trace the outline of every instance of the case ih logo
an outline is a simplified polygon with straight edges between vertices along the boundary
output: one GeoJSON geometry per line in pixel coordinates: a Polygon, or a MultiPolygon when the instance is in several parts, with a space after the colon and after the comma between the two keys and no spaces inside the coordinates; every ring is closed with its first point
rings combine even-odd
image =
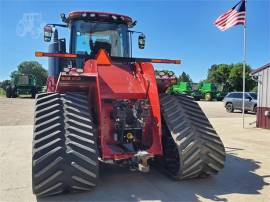
{"type": "Polygon", "coordinates": [[[34,38],[38,38],[42,35],[42,31],[45,24],[46,23],[42,22],[42,17],[41,13],[24,13],[22,17],[19,21],[16,27],[16,31],[17,35],[21,37],[30,36],[34,38]]]}

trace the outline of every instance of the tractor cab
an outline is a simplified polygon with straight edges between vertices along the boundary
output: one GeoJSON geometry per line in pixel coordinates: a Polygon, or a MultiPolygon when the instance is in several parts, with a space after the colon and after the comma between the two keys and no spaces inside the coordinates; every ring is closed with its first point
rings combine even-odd
{"type": "Polygon", "coordinates": [[[130,57],[129,36],[128,27],[132,26],[132,19],[128,17],[114,14],[99,13],[87,12],[71,12],[66,20],[71,30],[70,52],[78,54],[86,54],[95,56],[100,49],[105,49],[107,53],[111,56],[126,57],[130,57]]]}
{"type": "Polygon", "coordinates": [[[78,12],[71,12],[66,18],[65,14],[61,14],[61,19],[64,24],[47,24],[44,28],[44,41],[49,43],[53,37],[53,41],[49,46],[49,53],[59,53],[66,54],[66,39],[62,38],[58,38],[58,28],[61,27],[70,29],[69,49],[69,54],[77,54],[83,56],[78,58],[66,57],[54,57],[49,58],[49,68],[48,89],[53,91],[55,85],[57,81],[57,78],[61,72],[68,68],[82,69],[87,57],[90,58],[95,58],[99,50],[103,49],[111,57],[118,57],[125,58],[132,57],[132,34],[139,33],[138,41],[138,45],[141,50],[145,47],[145,38],[144,33],[128,30],[136,25],[136,21],[134,21],[128,16],[111,13],[106,13],[86,11],[80,11],[78,12]]]}
{"type": "MultiPolygon", "coordinates": [[[[70,28],[71,33],[70,38],[70,48],[69,46],[70,53],[74,53],[87,54],[89,55],[94,54],[101,48],[105,49],[110,56],[126,57],[130,57],[130,39],[129,35],[134,32],[127,29],[135,26],[136,20],[134,23],[130,17],[116,14],[108,13],[92,12],[88,11],[86,12],[71,12],[67,17],[63,14],[61,15],[62,21],[66,24],[49,24],[44,27],[44,40],[48,43],[53,35],[54,41],[58,41],[58,33],[56,27],[66,27],[70,28]]],[[[139,40],[140,43],[144,42],[144,35],[141,33],[139,40]]],[[[141,44],[140,48],[145,47],[141,44]]]]}

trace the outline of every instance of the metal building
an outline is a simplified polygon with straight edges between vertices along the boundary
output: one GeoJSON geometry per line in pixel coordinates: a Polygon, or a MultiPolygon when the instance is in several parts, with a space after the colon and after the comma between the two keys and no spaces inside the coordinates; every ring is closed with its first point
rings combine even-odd
{"type": "Polygon", "coordinates": [[[270,129],[270,63],[267,64],[251,72],[251,75],[258,80],[258,94],[257,119],[256,123],[257,127],[270,129]]]}

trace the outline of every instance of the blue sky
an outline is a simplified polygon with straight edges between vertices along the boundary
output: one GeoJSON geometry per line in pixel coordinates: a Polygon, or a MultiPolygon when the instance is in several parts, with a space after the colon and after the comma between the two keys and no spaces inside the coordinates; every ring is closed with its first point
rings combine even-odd
{"type": "MultiPolygon", "coordinates": [[[[87,1],[83,0],[73,1],[47,0],[49,1],[0,0],[0,80],[8,79],[11,71],[15,70],[20,62],[26,60],[37,60],[47,69],[47,59],[43,58],[35,58],[34,53],[36,50],[47,51],[47,43],[43,42],[43,35],[37,33],[42,32],[41,25],[45,23],[60,23],[60,19],[59,14],[77,10],[87,10],[104,11],[125,14],[130,16],[138,21],[137,25],[133,30],[142,31],[146,34],[146,49],[140,50],[134,45],[133,55],[137,57],[145,57],[175,59],[182,59],[182,65],[154,64],[155,68],[160,69],[170,69],[178,74],[184,71],[188,73],[195,82],[199,81],[206,78],[208,68],[213,64],[241,62],[243,57],[243,27],[239,26],[232,28],[225,32],[221,32],[213,26],[213,21],[221,14],[238,2],[234,0],[204,0],[184,1],[180,0],[168,1],[87,1]],[[26,30],[20,29],[20,25],[24,23],[24,15],[29,17],[29,13],[35,19],[33,24],[28,25],[26,30]]],[[[256,68],[261,66],[266,63],[270,62],[270,0],[248,0],[247,9],[247,63],[256,68]]],[[[66,30],[61,30],[59,35],[68,36],[66,30]]]]}

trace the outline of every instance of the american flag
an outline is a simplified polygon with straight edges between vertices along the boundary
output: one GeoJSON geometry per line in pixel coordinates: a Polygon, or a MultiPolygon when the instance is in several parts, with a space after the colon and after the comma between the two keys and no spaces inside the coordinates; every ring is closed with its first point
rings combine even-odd
{"type": "Polygon", "coordinates": [[[245,25],[246,17],[245,0],[242,0],[238,3],[232,8],[217,18],[214,24],[219,30],[223,31],[227,30],[227,29],[237,25],[245,25]]]}

